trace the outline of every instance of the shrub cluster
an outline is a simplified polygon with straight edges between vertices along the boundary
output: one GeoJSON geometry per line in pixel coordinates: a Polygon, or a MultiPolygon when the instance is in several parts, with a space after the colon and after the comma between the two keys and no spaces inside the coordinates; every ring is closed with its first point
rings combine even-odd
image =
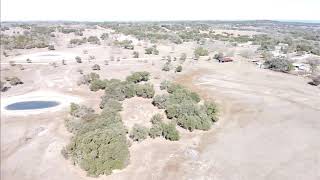
{"type": "Polygon", "coordinates": [[[121,169],[127,166],[129,162],[129,156],[128,143],[126,137],[127,130],[125,128],[121,120],[121,117],[119,113],[122,109],[121,104],[117,101],[112,99],[105,103],[103,111],[98,115],[93,113],[93,109],[75,104],[71,104],[71,109],[70,113],[72,117],[66,121],[66,127],[75,134],[71,141],[61,152],[66,158],[70,158],[74,163],[79,165],[83,169],[91,176],[98,176],[102,174],[108,175],[115,169],[121,169]],[[90,117],[89,119],[85,117],[90,117]]]}
{"type": "Polygon", "coordinates": [[[134,141],[141,141],[147,138],[149,132],[148,128],[145,127],[137,124],[136,123],[133,127],[131,132],[130,133],[129,137],[134,141]]]}
{"type": "Polygon", "coordinates": [[[126,80],[129,82],[137,83],[143,81],[148,81],[149,79],[150,73],[145,71],[140,71],[142,72],[136,72],[132,73],[132,75],[127,76],[126,80]]]}
{"type": "Polygon", "coordinates": [[[172,122],[167,124],[162,121],[163,117],[159,114],[155,114],[151,119],[152,126],[149,131],[149,136],[152,138],[154,138],[162,136],[166,139],[173,141],[175,141],[179,140],[180,136],[178,130],[177,132],[176,127],[174,123],[172,122]]]}
{"type": "Polygon", "coordinates": [[[133,50],[134,49],[134,45],[133,45],[131,40],[125,40],[121,41],[115,40],[113,43],[114,45],[119,46],[125,49],[133,50]]]}
{"type": "Polygon", "coordinates": [[[89,36],[87,40],[89,43],[94,44],[101,44],[100,41],[100,39],[96,36],[89,36]]]}
{"type": "Polygon", "coordinates": [[[292,70],[293,68],[293,66],[291,62],[284,58],[278,58],[276,57],[265,61],[264,64],[267,69],[270,69],[275,71],[288,72],[292,70]]]}
{"type": "Polygon", "coordinates": [[[163,82],[162,85],[162,89],[166,89],[169,95],[158,95],[153,98],[153,104],[161,109],[165,109],[166,114],[169,119],[174,119],[177,123],[180,126],[191,131],[195,129],[208,130],[211,126],[213,122],[217,121],[217,109],[214,103],[205,102],[204,105],[199,105],[200,100],[201,100],[198,94],[190,91],[183,87],[177,84],[173,83],[163,82]]]}
{"type": "Polygon", "coordinates": [[[154,47],[146,48],[145,50],[145,54],[148,54],[159,55],[159,50],[155,47],[157,46],[152,46],[154,47]]]}
{"type": "Polygon", "coordinates": [[[195,49],[194,52],[195,57],[203,56],[207,56],[209,54],[207,49],[206,49],[202,47],[199,47],[195,49]]]}

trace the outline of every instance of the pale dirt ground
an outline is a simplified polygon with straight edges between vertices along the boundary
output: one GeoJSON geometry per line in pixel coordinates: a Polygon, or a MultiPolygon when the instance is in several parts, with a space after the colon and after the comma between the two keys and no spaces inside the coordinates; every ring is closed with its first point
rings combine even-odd
{"type": "MultiPolygon", "coordinates": [[[[183,73],[179,75],[163,72],[159,69],[165,62],[160,60],[161,56],[166,55],[178,56],[182,52],[187,52],[191,56],[194,44],[189,43],[175,47],[175,53],[170,53],[171,46],[159,45],[160,57],[143,55],[143,47],[136,47],[142,56],[153,60],[135,60],[129,59],[110,62],[108,66],[103,65],[103,61],[109,58],[110,54],[121,57],[126,56],[131,57],[132,50],[115,50],[107,46],[101,46],[85,45],[73,48],[58,47],[56,51],[75,54],[79,55],[85,59],[89,55],[96,55],[96,61],[101,67],[101,71],[97,71],[102,78],[118,78],[123,79],[133,71],[146,70],[150,72],[152,77],[151,82],[155,85],[156,93],[160,94],[159,83],[165,79],[174,80],[189,87],[198,92],[206,99],[213,99],[218,103],[221,110],[220,115],[220,121],[214,125],[213,129],[207,132],[197,131],[190,133],[178,127],[182,137],[180,141],[174,142],[167,141],[161,138],[154,139],[148,139],[140,143],[134,143],[130,148],[130,163],[128,167],[122,170],[115,171],[112,175],[95,178],[87,177],[84,171],[74,166],[60,154],[61,149],[69,142],[71,135],[65,128],[63,122],[68,113],[68,108],[55,112],[49,112],[21,117],[1,113],[1,179],[50,180],[66,179],[70,180],[89,179],[214,179],[230,180],[247,179],[271,180],[278,179],[284,180],[303,179],[311,180],[320,178],[320,145],[319,141],[320,133],[320,88],[307,85],[308,79],[291,75],[259,69],[245,59],[236,56],[237,62],[221,64],[212,61],[208,62],[204,58],[198,62],[189,60],[183,64],[183,73]],[[88,49],[88,55],[83,54],[82,49],[88,49]]],[[[90,92],[86,86],[76,86],[76,80],[81,76],[76,70],[83,69],[85,73],[92,72],[91,67],[95,62],[84,61],[81,65],[69,60],[65,66],[59,63],[57,68],[44,64],[25,64],[26,69],[22,71],[2,63],[1,70],[1,78],[14,75],[20,77],[25,83],[19,86],[13,87],[7,92],[1,94],[1,98],[7,98],[40,90],[51,90],[66,95],[81,97],[82,103],[97,109],[103,92],[90,92]]],[[[125,125],[130,127],[135,123],[140,123],[150,127],[149,118],[157,112],[164,113],[152,106],[149,99],[133,98],[123,101],[124,110],[121,114],[125,125]]],[[[36,53],[38,50],[31,50],[22,54],[36,53]]],[[[9,62],[9,58],[1,62],[9,62]]]]}

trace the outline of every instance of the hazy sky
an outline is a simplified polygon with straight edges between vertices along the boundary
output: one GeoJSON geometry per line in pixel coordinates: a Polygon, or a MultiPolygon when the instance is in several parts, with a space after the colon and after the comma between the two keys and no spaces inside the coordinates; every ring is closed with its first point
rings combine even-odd
{"type": "Polygon", "coordinates": [[[293,20],[320,20],[320,0],[1,0],[1,21],[22,20],[65,20],[88,21],[103,21],[122,20],[126,21],[139,20],[246,20],[250,19],[293,20]]]}

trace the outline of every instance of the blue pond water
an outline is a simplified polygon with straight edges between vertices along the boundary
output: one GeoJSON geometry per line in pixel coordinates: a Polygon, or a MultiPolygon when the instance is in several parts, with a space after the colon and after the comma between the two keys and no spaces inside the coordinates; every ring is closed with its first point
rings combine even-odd
{"type": "Polygon", "coordinates": [[[53,101],[21,101],[23,102],[19,102],[11,104],[5,107],[5,109],[10,110],[24,110],[41,109],[48,108],[56,106],[60,104],[59,102],[53,101]]]}

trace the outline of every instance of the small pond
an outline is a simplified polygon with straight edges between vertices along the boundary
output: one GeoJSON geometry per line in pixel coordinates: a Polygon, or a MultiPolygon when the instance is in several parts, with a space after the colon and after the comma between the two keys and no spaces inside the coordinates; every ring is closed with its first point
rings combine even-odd
{"type": "Polygon", "coordinates": [[[54,101],[21,101],[23,102],[18,102],[10,104],[5,107],[6,110],[26,110],[41,109],[53,107],[58,105],[61,103],[54,101]]]}

